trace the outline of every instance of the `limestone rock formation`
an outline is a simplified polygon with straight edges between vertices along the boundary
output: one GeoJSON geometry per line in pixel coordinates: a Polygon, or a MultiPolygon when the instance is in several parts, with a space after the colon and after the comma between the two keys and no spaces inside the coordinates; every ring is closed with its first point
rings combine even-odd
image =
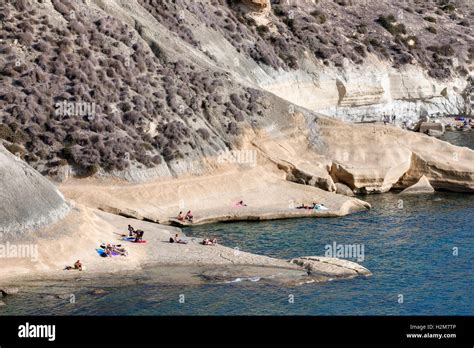
{"type": "Polygon", "coordinates": [[[57,188],[39,173],[17,157],[13,155],[0,145],[0,200],[2,203],[0,207],[0,239],[9,239],[25,235],[28,230],[36,229],[56,221],[64,216],[69,210],[69,206],[62,195],[57,188]]]}
{"type": "Polygon", "coordinates": [[[414,151],[412,155],[410,168],[400,179],[394,187],[396,189],[409,187],[417,182],[419,178],[423,175],[427,177],[434,189],[439,190],[447,190],[457,192],[474,192],[474,151],[467,148],[463,148],[454,146],[433,138],[428,138],[439,142],[446,144],[443,150],[436,146],[432,146],[431,151],[427,149],[420,151],[414,151]]]}
{"type": "Polygon", "coordinates": [[[401,194],[417,194],[430,193],[434,193],[434,190],[426,176],[423,175],[416,184],[413,185],[407,188],[400,193],[401,194]]]}
{"type": "Polygon", "coordinates": [[[306,268],[310,273],[313,272],[317,274],[330,274],[333,276],[342,277],[359,276],[357,275],[369,276],[373,274],[370,271],[364,267],[354,262],[337,258],[317,256],[305,256],[307,257],[302,257],[291,259],[290,262],[306,268]]]}
{"type": "Polygon", "coordinates": [[[421,176],[425,175],[436,190],[440,189],[461,192],[474,192],[474,151],[468,148],[455,146],[444,141],[418,133],[404,130],[392,126],[376,125],[349,125],[336,120],[319,117],[317,122],[321,145],[317,149],[333,162],[330,173],[335,182],[342,182],[357,192],[386,192],[391,189],[404,189],[416,183],[421,176]]]}
{"type": "Polygon", "coordinates": [[[347,185],[340,183],[335,183],[336,189],[336,193],[348,196],[354,196],[354,194],[352,190],[347,185]]]}

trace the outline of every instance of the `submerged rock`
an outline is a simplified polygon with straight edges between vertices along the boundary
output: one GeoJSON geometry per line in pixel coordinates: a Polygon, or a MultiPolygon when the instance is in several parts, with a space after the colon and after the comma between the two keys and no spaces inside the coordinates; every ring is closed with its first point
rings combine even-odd
{"type": "Polygon", "coordinates": [[[428,179],[423,175],[416,184],[413,185],[407,188],[400,193],[401,194],[416,194],[433,193],[435,192],[428,179]]]}
{"type": "Polygon", "coordinates": [[[91,290],[90,294],[95,295],[101,295],[106,293],[106,291],[102,289],[96,289],[92,291],[91,290]]]}

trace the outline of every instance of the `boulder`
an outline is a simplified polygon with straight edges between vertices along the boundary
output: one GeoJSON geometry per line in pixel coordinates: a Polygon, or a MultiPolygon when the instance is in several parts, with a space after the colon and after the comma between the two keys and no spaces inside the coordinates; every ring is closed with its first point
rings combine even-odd
{"type": "Polygon", "coordinates": [[[415,194],[434,193],[434,190],[435,191],[431,185],[428,179],[423,175],[416,184],[413,185],[407,188],[400,193],[402,194],[415,194]]]}
{"type": "Polygon", "coordinates": [[[352,197],[354,194],[351,188],[346,185],[342,183],[337,183],[335,184],[336,188],[336,193],[352,197]]]}
{"type": "Polygon", "coordinates": [[[442,134],[444,134],[445,130],[445,128],[444,124],[440,123],[430,122],[423,122],[420,124],[419,131],[421,133],[427,133],[431,130],[439,132],[442,134]]]}

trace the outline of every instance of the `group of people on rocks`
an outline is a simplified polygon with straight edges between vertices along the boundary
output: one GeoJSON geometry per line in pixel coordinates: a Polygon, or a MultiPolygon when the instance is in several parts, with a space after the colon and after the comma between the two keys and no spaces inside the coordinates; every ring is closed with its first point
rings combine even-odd
{"type": "Polygon", "coordinates": [[[187,221],[191,223],[193,222],[193,215],[190,209],[186,214],[187,215],[183,215],[183,213],[184,212],[180,211],[177,217],[177,220],[182,221],[187,221]]]}
{"type": "Polygon", "coordinates": [[[99,246],[106,251],[101,255],[108,256],[112,256],[114,253],[123,256],[127,256],[128,254],[127,250],[120,244],[117,245],[113,244],[104,244],[104,243],[99,246]]]}
{"type": "Polygon", "coordinates": [[[139,241],[143,240],[144,231],[142,230],[135,230],[130,224],[128,225],[129,237],[135,237],[135,242],[139,242],[139,241]]]}
{"type": "MultiPolygon", "coordinates": [[[[174,238],[172,237],[170,237],[169,242],[172,243],[184,244],[188,244],[188,241],[180,238],[178,233],[176,233],[174,238]]],[[[215,238],[211,239],[207,238],[204,238],[201,244],[204,245],[216,245],[217,243],[217,239],[215,238]]]]}
{"type": "MultiPolygon", "coordinates": [[[[127,250],[120,244],[116,244],[118,245],[107,243],[109,244],[102,243],[99,247],[105,251],[100,255],[104,257],[116,255],[128,256],[127,250]]],[[[139,242],[143,240],[144,231],[139,229],[133,228],[129,223],[128,228],[128,233],[129,241],[139,242]],[[133,240],[129,240],[133,237],[133,240]]],[[[191,224],[193,221],[193,215],[190,209],[184,216],[181,210],[177,218],[177,219],[181,221],[189,221],[191,224]]],[[[71,266],[67,266],[63,269],[68,270],[76,270],[83,271],[83,266],[79,259],[71,266]]],[[[170,237],[169,243],[187,244],[188,241],[180,238],[179,234],[175,234],[175,237],[170,237]]],[[[201,244],[204,245],[217,245],[217,238],[209,239],[211,238],[204,238],[201,244]]],[[[247,206],[241,201],[237,203],[240,206],[247,206]]]]}
{"type": "Polygon", "coordinates": [[[318,203],[314,202],[310,205],[309,205],[302,203],[298,206],[297,205],[296,209],[305,209],[310,210],[314,209],[315,210],[325,210],[329,209],[322,203],[318,203]]]}
{"type": "Polygon", "coordinates": [[[384,114],[383,117],[383,121],[384,125],[389,124],[387,123],[395,124],[396,122],[396,117],[397,116],[393,115],[392,116],[384,114]]]}
{"type": "Polygon", "coordinates": [[[204,245],[208,245],[212,246],[217,245],[217,239],[215,238],[212,239],[206,238],[204,240],[203,238],[202,244],[204,245]]]}

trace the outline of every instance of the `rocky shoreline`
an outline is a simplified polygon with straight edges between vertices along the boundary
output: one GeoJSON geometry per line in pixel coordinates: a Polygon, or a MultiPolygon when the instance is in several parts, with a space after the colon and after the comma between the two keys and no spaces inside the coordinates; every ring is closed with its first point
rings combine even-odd
{"type": "MultiPolygon", "coordinates": [[[[34,178],[43,178],[31,168],[24,179],[40,183],[41,189],[56,192],[60,203],[71,206],[69,215],[33,232],[26,229],[14,237],[17,244],[23,240],[38,248],[35,262],[5,258],[1,259],[0,278],[2,282],[12,278],[21,279],[49,277],[53,275],[72,280],[78,274],[108,274],[137,271],[148,265],[202,267],[215,267],[216,277],[219,267],[281,268],[302,275],[310,269],[315,274],[331,277],[349,277],[371,274],[367,269],[362,272],[353,271],[359,267],[354,263],[341,274],[341,260],[328,261],[316,256],[280,260],[235,250],[231,247],[202,245],[198,239],[192,237],[186,245],[168,243],[169,239],[177,233],[184,238],[181,230],[167,225],[173,224],[182,227],[190,225],[174,219],[179,211],[193,210],[195,225],[228,221],[251,221],[307,217],[313,218],[341,216],[370,209],[370,205],[354,196],[355,194],[405,189],[423,180],[409,191],[424,192],[442,189],[469,192],[474,191],[474,151],[451,145],[431,137],[388,126],[374,124],[350,125],[329,118],[319,117],[312,121],[297,113],[290,124],[269,135],[265,130],[247,137],[246,146],[256,152],[255,163],[223,163],[209,167],[202,175],[184,175],[173,179],[131,183],[98,177],[86,179],[71,178],[59,185],[59,192],[52,184],[34,178]],[[120,239],[129,223],[145,232],[146,245],[131,243],[126,245],[130,256],[101,259],[94,250],[101,243],[123,243],[120,239]],[[87,267],[85,272],[61,271],[64,267],[78,259],[87,267]],[[296,209],[301,205],[310,205],[314,203],[324,205],[324,210],[296,209]],[[319,143],[311,143],[311,129],[317,129],[319,143]],[[235,206],[238,201],[244,201],[246,206],[235,206]]],[[[28,166],[20,161],[13,161],[7,156],[9,170],[2,173],[8,183],[12,181],[7,177],[15,172],[15,166],[28,166]]],[[[258,272],[245,272],[250,277],[258,277],[258,272]]],[[[5,187],[14,200],[16,193],[5,187]]],[[[8,235],[2,235],[3,241],[8,241],[8,235]]]]}

